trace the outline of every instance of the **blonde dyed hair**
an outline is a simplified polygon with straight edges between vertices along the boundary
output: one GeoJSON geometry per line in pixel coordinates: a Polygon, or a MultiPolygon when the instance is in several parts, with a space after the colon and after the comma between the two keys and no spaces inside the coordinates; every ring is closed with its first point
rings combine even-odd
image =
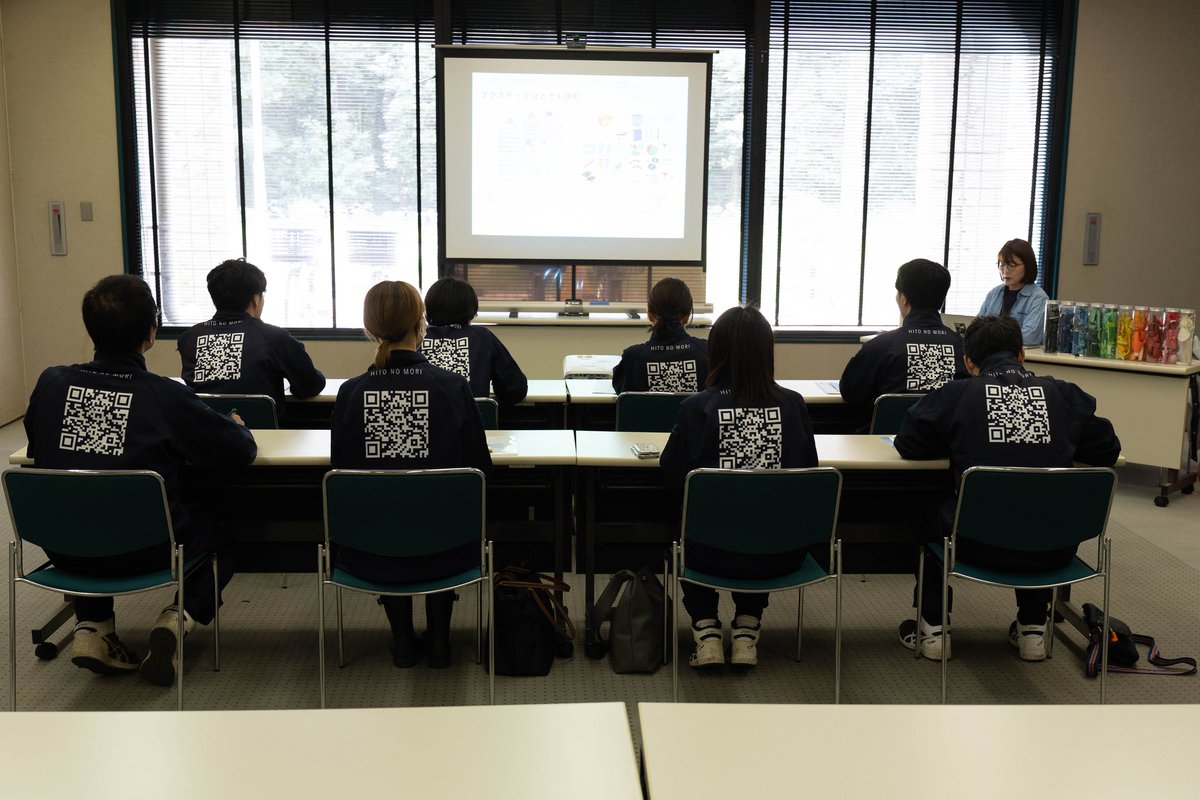
{"type": "Polygon", "coordinates": [[[383,281],[372,287],[364,298],[363,316],[365,332],[370,339],[378,343],[375,358],[375,366],[380,369],[387,363],[389,344],[403,341],[420,328],[424,315],[424,304],[420,294],[414,286],[402,281],[383,281]]]}

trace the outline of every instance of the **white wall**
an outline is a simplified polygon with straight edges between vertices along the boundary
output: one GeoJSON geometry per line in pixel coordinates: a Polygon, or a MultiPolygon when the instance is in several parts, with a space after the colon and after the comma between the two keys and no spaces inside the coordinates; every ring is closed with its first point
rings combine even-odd
{"type": "MultiPolygon", "coordinates": [[[[9,153],[8,121],[4,99],[4,82],[0,80],[0,425],[23,414],[27,399],[23,367],[18,280],[18,264],[13,223],[13,197],[9,153]]],[[[4,57],[5,48],[0,42],[0,60],[4,57]]],[[[3,26],[3,9],[0,9],[0,26],[3,26]]]]}
{"type": "MultiPolygon", "coordinates": [[[[1200,175],[1200,80],[1200,50],[1194,46],[1200,27],[1200,3],[1195,0],[1080,0],[1078,51],[1068,161],[1060,295],[1080,300],[1200,306],[1200,284],[1195,267],[1200,245],[1197,180],[1200,175]],[[1082,219],[1087,210],[1104,213],[1101,265],[1082,267],[1082,219]]],[[[12,243],[15,238],[20,288],[24,394],[44,366],[87,359],[91,350],[77,312],[82,293],[101,276],[122,271],[116,124],[109,5],[106,0],[0,0],[12,164],[15,237],[5,232],[7,196],[0,201],[0,342],[13,341],[4,328],[12,314],[12,243]],[[54,199],[68,202],[69,256],[49,256],[45,202],[54,199]],[[96,222],[80,223],[78,202],[94,203],[96,222]]],[[[642,335],[641,329],[505,328],[498,332],[532,377],[553,377],[567,352],[616,352],[642,335]]],[[[776,370],[781,377],[834,377],[856,347],[852,345],[779,345],[776,370]]],[[[319,366],[330,376],[356,375],[370,359],[371,347],[365,343],[313,342],[308,344],[319,366]]],[[[151,368],[173,375],[178,366],[172,342],[164,342],[149,354],[151,368]]],[[[23,370],[20,359],[0,348],[1,389],[23,370]]]]}

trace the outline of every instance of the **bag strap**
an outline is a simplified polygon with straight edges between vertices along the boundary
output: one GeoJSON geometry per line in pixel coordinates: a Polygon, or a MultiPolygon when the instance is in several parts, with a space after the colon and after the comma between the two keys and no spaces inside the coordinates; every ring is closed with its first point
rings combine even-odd
{"type": "Polygon", "coordinates": [[[577,632],[575,626],[562,602],[549,587],[541,586],[539,590],[526,587],[541,612],[551,624],[557,634],[562,634],[573,641],[577,632]],[[555,613],[550,612],[552,607],[555,613]],[[546,603],[550,604],[549,609],[546,603]]]}
{"type": "Polygon", "coordinates": [[[546,620],[553,626],[556,633],[562,634],[573,640],[576,634],[576,628],[557,592],[570,591],[570,586],[547,575],[530,571],[521,567],[511,567],[503,570],[495,576],[495,588],[520,589],[527,591],[546,620]],[[518,577],[531,577],[539,580],[517,580],[518,577]],[[505,575],[510,574],[514,576],[510,578],[505,575]]]}
{"type": "MultiPolygon", "coordinates": [[[[1168,667],[1182,665],[1189,667],[1188,669],[1159,669],[1120,666],[1109,663],[1108,672],[1162,675],[1189,675],[1197,672],[1198,667],[1196,658],[1188,657],[1167,658],[1160,655],[1156,641],[1152,636],[1140,634],[1129,634],[1134,643],[1148,647],[1147,660],[1157,667],[1168,667]]],[[[1100,673],[1101,651],[1100,644],[1101,632],[1097,630],[1092,632],[1087,652],[1085,671],[1086,677],[1095,677],[1100,673]]]]}
{"type": "Polygon", "coordinates": [[[615,605],[618,597],[624,586],[636,578],[635,573],[629,570],[622,570],[613,574],[612,578],[592,607],[588,612],[591,620],[591,627],[595,634],[597,641],[601,644],[607,646],[607,642],[601,634],[600,628],[603,623],[611,620],[615,612],[615,605]]]}

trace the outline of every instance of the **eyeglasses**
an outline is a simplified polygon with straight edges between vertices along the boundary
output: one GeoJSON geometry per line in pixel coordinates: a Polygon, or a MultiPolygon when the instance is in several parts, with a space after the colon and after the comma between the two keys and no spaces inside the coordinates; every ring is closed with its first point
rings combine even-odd
{"type": "Polygon", "coordinates": [[[1019,265],[1014,263],[998,262],[996,265],[999,271],[1004,272],[1014,272],[1022,265],[1019,265]]]}

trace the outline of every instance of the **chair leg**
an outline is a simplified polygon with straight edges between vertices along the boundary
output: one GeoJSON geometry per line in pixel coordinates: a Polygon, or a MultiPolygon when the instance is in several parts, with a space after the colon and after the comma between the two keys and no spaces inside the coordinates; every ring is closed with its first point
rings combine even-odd
{"type": "Polygon", "coordinates": [[[324,579],[325,575],[324,564],[324,545],[318,545],[317,554],[318,561],[317,580],[318,622],[319,687],[320,697],[320,708],[326,708],[325,646],[324,589],[324,579]]]}
{"type": "Polygon", "coordinates": [[[495,705],[495,670],[494,647],[495,640],[494,623],[494,593],[493,589],[494,567],[493,553],[489,542],[485,547],[487,575],[488,603],[488,647],[489,683],[489,704],[495,705]]]}
{"type": "Polygon", "coordinates": [[[176,563],[175,570],[177,581],[178,612],[176,616],[177,630],[176,629],[177,668],[175,677],[177,685],[177,707],[180,712],[183,708],[184,678],[184,656],[183,652],[185,620],[184,571],[185,558],[183,544],[177,544],[175,554],[176,563]]]}
{"type": "Polygon", "coordinates": [[[345,664],[344,653],[343,606],[342,588],[336,585],[335,590],[338,655],[338,667],[343,669],[345,664]]]}
{"type": "Polygon", "coordinates": [[[796,642],[796,661],[800,661],[802,652],[802,635],[804,612],[804,602],[805,592],[803,587],[798,589],[798,604],[797,619],[796,642]]]}
{"type": "Polygon", "coordinates": [[[678,544],[674,543],[671,548],[673,565],[672,576],[673,600],[671,604],[671,650],[673,702],[678,702],[678,625],[681,585],[680,580],[680,569],[678,544]]]}
{"type": "Polygon", "coordinates": [[[914,656],[918,661],[921,657],[920,631],[923,609],[923,592],[925,573],[926,549],[923,543],[919,548],[917,578],[917,593],[916,623],[914,656]]]}
{"type": "Polygon", "coordinates": [[[483,615],[483,599],[484,585],[481,581],[477,586],[476,623],[476,653],[477,665],[482,663],[482,637],[483,615]]]}
{"type": "Polygon", "coordinates": [[[841,660],[842,640],[842,540],[837,540],[835,544],[836,561],[835,596],[835,704],[840,704],[841,660]]]}
{"type": "MultiPolygon", "coordinates": [[[[670,563],[669,552],[664,553],[664,567],[662,584],[664,588],[663,601],[663,606],[662,610],[663,614],[664,625],[666,625],[670,619],[668,605],[670,598],[668,589],[670,585],[670,563]]],[[[665,629],[663,632],[663,659],[662,663],[666,665],[670,656],[668,648],[669,638],[665,629]]]]}
{"type": "Polygon", "coordinates": [[[219,575],[218,556],[214,552],[211,556],[211,565],[214,593],[215,606],[213,626],[214,649],[213,654],[213,672],[220,671],[220,594],[219,575]]]}
{"type": "MultiPolygon", "coordinates": [[[[942,677],[941,700],[942,704],[947,704],[947,677],[949,648],[948,644],[949,636],[949,623],[948,600],[949,565],[953,558],[950,539],[944,537],[943,578],[941,590],[942,598],[941,621],[942,646],[941,655],[941,673],[942,677]]],[[[917,647],[920,648],[920,621],[918,621],[917,638],[917,647]]]]}
{"type": "Polygon", "coordinates": [[[16,711],[17,684],[16,677],[16,594],[15,590],[16,582],[16,541],[12,540],[10,544],[9,553],[9,574],[8,578],[9,612],[10,690],[10,711],[16,711]]]}
{"type": "Polygon", "coordinates": [[[1053,648],[1055,632],[1055,619],[1058,597],[1058,587],[1056,585],[1052,590],[1047,626],[1047,635],[1045,639],[1046,658],[1049,659],[1053,657],[1053,648]]]}
{"type": "Polygon", "coordinates": [[[1100,687],[1100,702],[1103,706],[1106,702],[1106,684],[1108,668],[1109,647],[1111,632],[1109,615],[1110,601],[1111,557],[1111,539],[1106,537],[1103,543],[1104,585],[1104,597],[1103,601],[1104,615],[1102,635],[1100,687]]]}

